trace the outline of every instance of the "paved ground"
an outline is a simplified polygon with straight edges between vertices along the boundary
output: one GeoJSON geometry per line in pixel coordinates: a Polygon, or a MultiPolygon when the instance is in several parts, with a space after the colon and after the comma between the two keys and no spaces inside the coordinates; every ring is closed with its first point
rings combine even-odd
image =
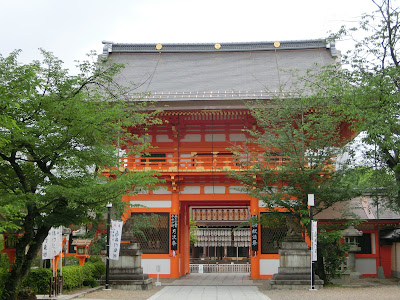
{"type": "MultiPolygon", "coordinates": [[[[189,274],[179,279],[161,279],[162,285],[147,291],[137,290],[139,291],[117,290],[106,291],[101,289],[89,293],[85,290],[72,294],[59,297],[56,299],[73,299],[77,298],[97,300],[109,299],[128,300],[132,299],[139,300],[167,300],[171,299],[178,300],[182,299],[197,300],[212,300],[216,299],[221,300],[240,300],[244,299],[259,300],[288,300],[297,299],[306,300],[310,299],[339,300],[379,300],[400,299],[400,290],[399,279],[385,279],[381,280],[374,278],[366,278],[338,286],[326,287],[319,291],[299,290],[271,290],[269,284],[269,280],[251,280],[248,273],[246,274],[189,274]]],[[[37,299],[49,299],[48,297],[42,298],[37,299]]]]}
{"type": "Polygon", "coordinates": [[[151,300],[188,300],[186,299],[195,300],[229,299],[242,300],[242,299],[261,300],[270,300],[267,296],[260,292],[256,286],[168,286],[148,299],[151,300]]]}

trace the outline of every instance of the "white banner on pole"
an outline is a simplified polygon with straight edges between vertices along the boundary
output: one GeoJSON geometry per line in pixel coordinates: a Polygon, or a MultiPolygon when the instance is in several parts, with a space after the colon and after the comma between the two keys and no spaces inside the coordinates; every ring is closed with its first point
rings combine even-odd
{"type": "Polygon", "coordinates": [[[317,261],[317,224],[318,222],[313,220],[311,226],[311,261],[317,261]]]}
{"type": "Polygon", "coordinates": [[[62,226],[55,228],[53,227],[49,230],[48,235],[44,241],[42,245],[42,259],[52,259],[61,252],[62,248],[62,226]]]}
{"type": "Polygon", "coordinates": [[[120,247],[122,232],[123,222],[121,221],[111,221],[110,236],[109,260],[110,259],[114,260],[118,260],[119,258],[120,247]]]}

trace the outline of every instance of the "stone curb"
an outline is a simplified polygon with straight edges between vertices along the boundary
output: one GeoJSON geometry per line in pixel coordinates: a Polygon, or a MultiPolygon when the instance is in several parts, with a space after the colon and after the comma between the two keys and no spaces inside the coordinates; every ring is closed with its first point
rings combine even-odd
{"type": "Polygon", "coordinates": [[[37,299],[39,300],[60,299],[73,299],[80,298],[87,294],[94,292],[98,290],[104,289],[104,286],[100,286],[92,288],[76,293],[77,294],[66,295],[62,295],[54,297],[50,297],[47,295],[37,295],[37,299]]]}

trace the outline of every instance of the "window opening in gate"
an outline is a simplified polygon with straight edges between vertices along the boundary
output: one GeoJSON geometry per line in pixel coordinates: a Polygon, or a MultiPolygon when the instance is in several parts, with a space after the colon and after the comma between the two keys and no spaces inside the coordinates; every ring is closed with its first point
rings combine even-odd
{"type": "Polygon", "coordinates": [[[275,214],[267,213],[262,213],[262,219],[263,219],[261,227],[261,254],[278,254],[278,251],[281,247],[282,242],[286,235],[288,230],[286,223],[285,213],[279,213],[279,215],[275,214]]]}
{"type": "Polygon", "coordinates": [[[134,238],[135,242],[139,243],[143,253],[148,254],[169,254],[169,213],[132,213],[129,221],[134,238]]]}

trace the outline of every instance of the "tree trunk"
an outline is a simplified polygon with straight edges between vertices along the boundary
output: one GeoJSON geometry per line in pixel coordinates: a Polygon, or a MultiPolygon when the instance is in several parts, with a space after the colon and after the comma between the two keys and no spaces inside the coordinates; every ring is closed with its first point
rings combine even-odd
{"type": "Polygon", "coordinates": [[[5,287],[2,295],[2,299],[9,300],[13,300],[17,299],[18,293],[22,285],[23,281],[29,272],[33,261],[37,255],[45,238],[46,238],[50,227],[46,226],[41,228],[35,233],[33,230],[27,231],[24,234],[18,241],[16,247],[16,258],[15,262],[12,266],[11,272],[9,273],[5,283],[5,287]],[[28,250],[26,253],[26,248],[28,250]]]}

